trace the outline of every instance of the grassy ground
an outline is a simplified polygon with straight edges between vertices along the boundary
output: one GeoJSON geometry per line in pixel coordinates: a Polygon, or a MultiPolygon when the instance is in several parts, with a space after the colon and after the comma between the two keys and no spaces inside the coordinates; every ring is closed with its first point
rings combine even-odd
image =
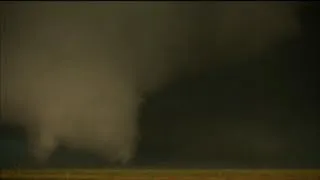
{"type": "Polygon", "coordinates": [[[143,169],[138,170],[128,169],[127,170],[123,169],[119,170],[113,169],[76,169],[56,170],[52,169],[50,170],[24,170],[6,171],[2,171],[1,176],[2,179],[31,179],[29,178],[38,179],[163,179],[161,180],[168,179],[213,179],[217,180],[224,179],[288,179],[316,179],[320,177],[320,170],[230,170],[198,170],[194,169],[182,170],[165,170],[143,169]]]}

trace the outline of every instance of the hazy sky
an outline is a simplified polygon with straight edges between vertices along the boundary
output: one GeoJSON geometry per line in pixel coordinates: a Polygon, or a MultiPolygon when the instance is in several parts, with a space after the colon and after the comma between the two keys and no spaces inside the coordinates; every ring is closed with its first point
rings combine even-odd
{"type": "MultiPolygon", "coordinates": [[[[318,129],[320,125],[318,110],[319,97],[316,78],[318,74],[316,66],[319,57],[318,48],[320,25],[316,22],[320,22],[319,5],[312,5],[301,12],[302,36],[285,43],[275,50],[256,60],[251,59],[233,66],[223,67],[195,76],[178,79],[157,92],[149,95],[141,109],[139,121],[142,136],[135,163],[136,165],[155,166],[193,166],[228,167],[320,167],[320,147],[318,141],[319,134],[318,129]]],[[[4,125],[0,125],[0,148],[3,152],[0,156],[0,167],[30,166],[34,163],[27,157],[27,141],[22,129],[4,125]]],[[[60,148],[49,161],[48,166],[94,167],[105,166],[106,162],[96,155],[60,148]]]]}

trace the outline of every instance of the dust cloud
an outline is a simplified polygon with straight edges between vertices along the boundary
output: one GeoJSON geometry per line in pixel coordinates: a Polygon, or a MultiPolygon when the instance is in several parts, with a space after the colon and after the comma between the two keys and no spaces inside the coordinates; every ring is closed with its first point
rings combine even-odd
{"type": "Polygon", "coordinates": [[[1,58],[1,93],[2,119],[7,122],[25,126],[29,133],[30,151],[41,161],[46,160],[59,145],[83,149],[100,154],[110,161],[126,163],[134,157],[137,143],[143,134],[139,134],[138,117],[143,95],[158,90],[173,79],[186,74],[215,68],[222,65],[235,65],[250,56],[259,56],[287,38],[291,38],[299,33],[299,24],[296,12],[299,4],[290,2],[189,2],[182,3],[174,2],[17,2],[1,2],[2,9],[1,58]]]}

